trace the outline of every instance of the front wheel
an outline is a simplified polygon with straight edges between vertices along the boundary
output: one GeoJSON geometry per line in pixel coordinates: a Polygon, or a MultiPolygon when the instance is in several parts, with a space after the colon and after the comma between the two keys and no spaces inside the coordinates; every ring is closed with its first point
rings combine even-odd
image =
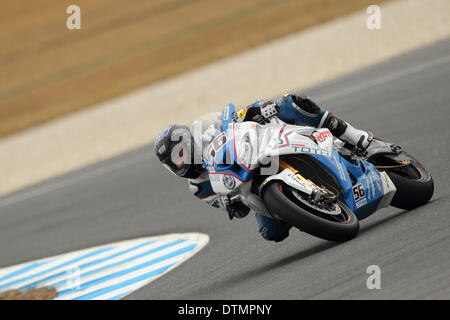
{"type": "Polygon", "coordinates": [[[303,231],[317,237],[327,240],[339,242],[347,241],[356,237],[359,232],[359,222],[356,216],[343,202],[339,201],[321,206],[317,206],[309,201],[309,196],[279,181],[275,181],[265,188],[263,195],[264,201],[271,214],[275,217],[279,216],[285,221],[303,231]]]}

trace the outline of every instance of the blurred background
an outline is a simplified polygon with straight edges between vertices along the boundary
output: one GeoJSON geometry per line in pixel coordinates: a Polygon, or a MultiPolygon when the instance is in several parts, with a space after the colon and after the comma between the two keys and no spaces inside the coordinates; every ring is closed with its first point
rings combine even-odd
{"type": "MultiPolygon", "coordinates": [[[[20,285],[6,286],[8,274],[10,266],[105,244],[148,236],[190,232],[207,234],[211,240],[200,253],[162,278],[129,294],[131,299],[426,299],[450,297],[450,246],[448,210],[450,206],[449,130],[450,80],[450,0],[444,0],[252,0],[0,0],[0,289],[18,289],[20,285]],[[264,241],[259,234],[254,215],[230,221],[226,214],[197,200],[188,189],[187,182],[176,178],[164,169],[156,158],[153,149],[154,138],[170,123],[188,123],[204,113],[221,110],[230,101],[238,107],[262,98],[274,98],[291,91],[300,91],[309,95],[321,106],[362,129],[373,131],[376,137],[397,143],[419,159],[434,174],[436,190],[432,203],[411,211],[388,208],[362,221],[360,235],[352,241],[337,245],[294,230],[281,244],[264,241]],[[380,266],[382,273],[382,290],[368,290],[366,268],[373,264],[380,266]],[[81,29],[69,30],[66,25],[69,5],[78,5],[81,11],[81,29]],[[380,30],[367,28],[371,4],[380,7],[380,30]]],[[[37,282],[41,298],[52,299],[60,288],[47,288],[48,282],[37,282]]],[[[14,290],[9,298],[19,298],[23,294],[14,290]]]]}
{"type": "MultiPolygon", "coordinates": [[[[328,0],[166,0],[69,0],[0,0],[0,138],[26,128],[87,107],[135,89],[277,38],[365,8],[374,1],[368,0],[348,0],[344,1],[328,0]],[[68,30],[66,26],[66,8],[73,3],[81,8],[81,30],[68,30]]],[[[163,108],[152,104],[152,108],[163,108]]]]}

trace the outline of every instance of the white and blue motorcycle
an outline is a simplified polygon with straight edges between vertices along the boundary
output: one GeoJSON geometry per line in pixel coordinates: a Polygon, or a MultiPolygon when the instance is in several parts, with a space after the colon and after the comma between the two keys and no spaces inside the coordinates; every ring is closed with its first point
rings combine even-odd
{"type": "Polygon", "coordinates": [[[317,237],[332,241],[346,241],[356,237],[359,232],[359,221],[390,205],[396,207],[409,210],[427,203],[432,197],[434,190],[433,180],[429,172],[413,157],[404,151],[398,145],[375,139],[365,154],[356,154],[343,142],[333,136],[329,130],[287,124],[275,118],[267,125],[250,122],[237,123],[232,121],[232,116],[235,111],[234,106],[229,104],[222,113],[222,133],[213,140],[206,150],[204,162],[209,171],[211,184],[215,193],[228,197],[230,202],[240,201],[255,211],[273,218],[283,220],[303,231],[317,237]]]}

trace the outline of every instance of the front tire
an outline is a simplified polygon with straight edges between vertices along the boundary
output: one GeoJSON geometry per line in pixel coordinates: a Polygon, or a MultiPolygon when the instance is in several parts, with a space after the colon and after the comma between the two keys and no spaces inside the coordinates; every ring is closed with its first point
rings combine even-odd
{"type": "Polygon", "coordinates": [[[359,221],[355,214],[341,201],[336,201],[335,206],[336,213],[334,215],[326,214],[306,204],[306,201],[299,201],[298,192],[294,189],[278,181],[273,181],[265,190],[263,194],[264,201],[271,214],[275,217],[279,216],[288,223],[307,233],[320,238],[331,241],[342,242],[350,240],[356,237],[359,232],[359,221]]]}

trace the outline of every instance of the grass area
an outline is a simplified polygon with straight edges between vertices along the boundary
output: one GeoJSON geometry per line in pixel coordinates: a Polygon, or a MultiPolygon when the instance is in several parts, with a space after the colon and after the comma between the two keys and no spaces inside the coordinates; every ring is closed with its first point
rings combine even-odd
{"type": "MultiPolygon", "coordinates": [[[[0,0],[0,136],[4,136],[68,113],[73,112],[156,81],[163,79],[274,39],[315,25],[373,4],[372,0],[203,0],[76,0],[81,9],[81,30],[67,30],[66,25],[66,8],[75,2],[66,0],[0,0]]],[[[149,108],[159,108],[164,106],[153,106],[149,100],[149,108]]]]}
{"type": "Polygon", "coordinates": [[[51,300],[57,297],[57,291],[53,288],[44,287],[44,288],[31,289],[23,290],[11,290],[4,292],[0,292],[0,300],[51,300]]]}

